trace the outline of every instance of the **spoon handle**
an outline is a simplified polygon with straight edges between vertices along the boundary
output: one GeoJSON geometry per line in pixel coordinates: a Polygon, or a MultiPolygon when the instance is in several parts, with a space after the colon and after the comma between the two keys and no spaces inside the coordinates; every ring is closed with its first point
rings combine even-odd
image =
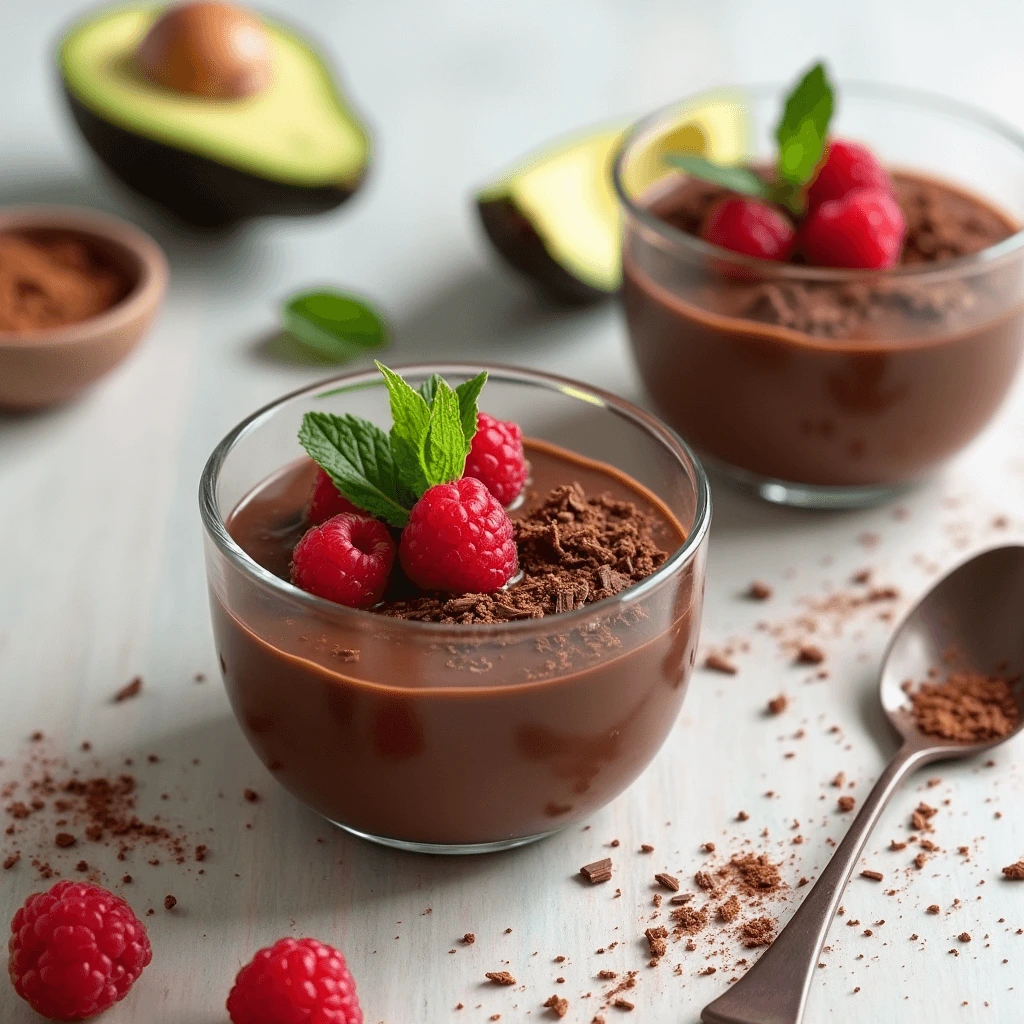
{"type": "Polygon", "coordinates": [[[700,1019],[707,1024],[800,1024],[818,957],[848,879],[857,863],[868,836],[893,793],[906,775],[930,758],[926,749],[907,743],[898,750],[877,781],[827,866],[787,925],[756,963],[740,981],[703,1009],[700,1019]]]}

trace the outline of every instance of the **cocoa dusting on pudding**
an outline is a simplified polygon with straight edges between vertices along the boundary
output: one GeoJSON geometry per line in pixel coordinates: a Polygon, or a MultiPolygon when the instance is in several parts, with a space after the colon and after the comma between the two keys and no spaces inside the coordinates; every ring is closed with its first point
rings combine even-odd
{"type": "Polygon", "coordinates": [[[944,682],[924,682],[915,687],[910,681],[903,685],[911,703],[911,711],[918,728],[927,735],[962,743],[974,743],[1003,739],[1012,733],[1018,724],[1019,712],[1011,683],[1004,678],[976,673],[951,674],[944,682]]]}
{"type": "Polygon", "coordinates": [[[542,503],[514,523],[522,579],[505,590],[489,594],[429,595],[385,602],[373,610],[395,618],[462,624],[485,624],[522,619],[532,619],[567,612],[615,595],[650,575],[664,563],[668,555],[652,537],[653,517],[631,502],[604,495],[587,495],[577,482],[552,489],[542,503]]]}

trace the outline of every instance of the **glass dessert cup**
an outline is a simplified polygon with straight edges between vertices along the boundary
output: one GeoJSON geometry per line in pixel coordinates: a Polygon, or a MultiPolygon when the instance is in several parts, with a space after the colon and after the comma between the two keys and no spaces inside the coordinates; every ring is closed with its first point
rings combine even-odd
{"type": "Polygon", "coordinates": [[[246,419],[216,447],[202,475],[200,497],[214,636],[231,705],[253,749],[284,787],[327,819],[356,835],[398,848],[435,853],[477,853],[513,847],[541,837],[593,813],[625,789],[651,762],[675,722],[695,658],[704,588],[710,497],[705,473],[682,441],[657,419],[611,394],[572,381],[526,370],[453,364],[397,367],[415,387],[435,371],[454,384],[487,369],[491,375],[481,402],[485,412],[520,423],[524,434],[629,475],[681,527],[686,539],[655,573],[613,597],[558,615],[486,625],[456,625],[392,618],[327,602],[294,587],[249,558],[229,532],[225,521],[252,491],[304,455],[296,438],[302,415],[311,410],[356,414],[386,427],[390,420],[387,393],[376,370],[340,377],[288,395],[246,419]]]}
{"type": "MultiPolygon", "coordinates": [[[[1012,221],[1008,238],[975,254],[946,261],[905,265],[883,272],[832,269],[754,260],[717,248],[659,218],[650,208],[672,193],[681,178],[660,160],[697,98],[660,110],[633,127],[616,158],[613,177],[623,212],[624,302],[633,352],[656,409],[711,466],[770,501],[806,507],[847,508],[875,504],[933,473],[984,429],[1008,391],[1021,356],[1024,253],[1024,134],[970,107],[914,91],[854,83],[840,87],[834,135],[866,143],[888,167],[948,183],[980,199],[1012,221]],[[848,334],[825,325],[807,331],[783,325],[771,308],[777,297],[799,291],[869,310],[848,334]]],[[[751,119],[750,160],[771,162],[782,93],[774,87],[742,94],[751,119]]]]}

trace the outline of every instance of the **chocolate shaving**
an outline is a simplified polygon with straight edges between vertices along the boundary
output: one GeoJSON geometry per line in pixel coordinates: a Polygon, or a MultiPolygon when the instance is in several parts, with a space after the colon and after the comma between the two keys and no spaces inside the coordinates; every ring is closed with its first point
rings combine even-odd
{"type": "Polygon", "coordinates": [[[679,879],[667,873],[657,873],[654,877],[657,882],[666,888],[674,892],[678,891],[680,887],[679,879]]]}
{"type": "Polygon", "coordinates": [[[583,866],[579,869],[579,873],[591,884],[596,884],[608,881],[612,876],[612,862],[610,858],[605,858],[583,866]]]}
{"type": "Polygon", "coordinates": [[[141,676],[136,676],[131,681],[116,692],[113,698],[114,702],[121,702],[135,697],[141,692],[143,685],[143,681],[141,676]]]}

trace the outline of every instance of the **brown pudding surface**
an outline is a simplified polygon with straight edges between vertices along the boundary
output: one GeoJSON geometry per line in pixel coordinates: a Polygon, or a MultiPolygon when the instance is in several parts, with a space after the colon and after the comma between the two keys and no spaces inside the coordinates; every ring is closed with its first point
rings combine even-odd
{"type": "MultiPolygon", "coordinates": [[[[766,263],[762,279],[723,271],[705,259],[660,253],[636,228],[628,229],[624,250],[624,294],[632,343],[645,382],[661,414],[707,456],[757,475],[798,483],[829,485],[877,485],[907,482],[920,477],[964,446],[987,422],[1007,391],[1021,352],[1021,274],[1018,255],[927,279],[895,272],[842,272],[843,281],[780,277],[780,264],[766,263]]],[[[1009,216],[977,196],[933,178],[900,171],[892,176],[909,231],[900,262],[904,268],[922,269],[976,253],[1011,236],[1019,227],[1009,216]]],[[[696,234],[710,205],[724,193],[715,186],[689,179],[650,203],[651,212],[682,230],[696,234]]]]}
{"type": "MultiPolygon", "coordinates": [[[[269,594],[231,566],[212,588],[214,628],[229,697],[253,747],[282,784],[325,816],[367,834],[406,841],[443,844],[487,843],[542,834],[594,811],[626,787],[651,760],[673,724],[695,656],[704,570],[703,548],[677,573],[624,604],[603,600],[651,572],[684,541],[685,530],[658,497],[617,470],[544,443],[529,441],[531,476],[524,504],[514,511],[524,577],[497,596],[409,594],[400,580],[376,613],[311,609],[269,594]]],[[[303,512],[316,471],[304,459],[285,467],[243,500],[227,521],[229,532],[250,555],[276,575],[286,578],[291,549],[303,530],[303,512]]]]}

